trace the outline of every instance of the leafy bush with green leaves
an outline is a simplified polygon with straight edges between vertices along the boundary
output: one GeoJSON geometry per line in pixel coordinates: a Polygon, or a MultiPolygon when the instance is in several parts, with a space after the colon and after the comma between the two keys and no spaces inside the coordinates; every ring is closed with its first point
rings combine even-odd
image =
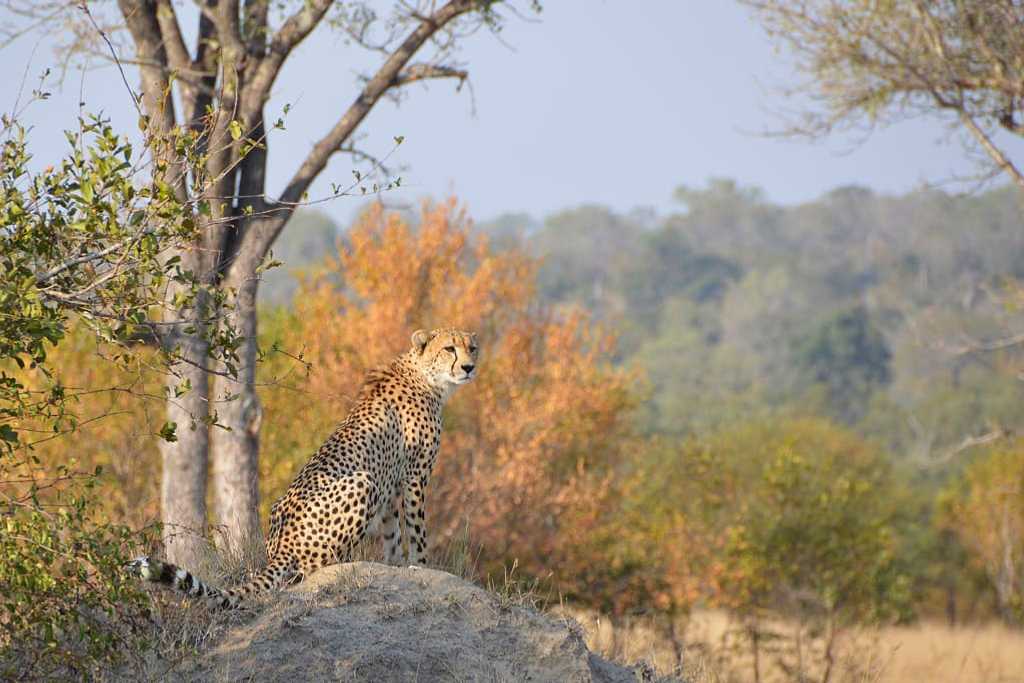
{"type": "Polygon", "coordinates": [[[727,521],[723,526],[727,541],[724,550],[732,580],[722,598],[739,611],[768,607],[810,616],[852,621],[906,616],[910,598],[908,579],[899,571],[897,527],[900,495],[885,459],[854,433],[821,419],[797,419],[742,427],[719,435],[708,446],[732,483],[726,487],[741,493],[735,500],[722,501],[719,491],[713,492],[727,521]]]}
{"type": "MultiPolygon", "coordinates": [[[[99,471],[77,472],[73,461],[62,452],[60,461],[40,458],[33,444],[69,435],[79,427],[74,404],[109,387],[66,387],[49,363],[49,355],[76,321],[85,326],[114,362],[129,364],[137,353],[135,342],[159,329],[159,306],[169,282],[178,284],[184,308],[202,299],[212,315],[222,303],[207,295],[196,273],[185,271],[170,250],[195,239],[194,212],[202,209],[179,203],[168,181],[175,171],[158,163],[145,186],[136,184],[137,171],[153,162],[134,154],[131,145],[100,117],[82,117],[77,131],[67,133],[71,152],[59,164],[32,172],[24,128],[7,116],[0,127],[0,332],[0,679],[91,679],[101,667],[115,663],[127,650],[126,643],[143,644],[139,627],[145,608],[144,596],[123,573],[122,566],[134,547],[145,541],[145,535],[98,518],[95,501],[99,471]]],[[[236,340],[229,329],[211,327],[213,353],[230,359],[236,340]]],[[[147,149],[157,144],[195,145],[193,133],[179,131],[175,140],[146,139],[147,149]]],[[[156,365],[173,361],[175,348],[158,348],[156,365]]]]}
{"type": "Polygon", "coordinates": [[[63,479],[60,494],[46,495],[35,485],[21,499],[5,501],[0,518],[0,680],[58,680],[93,678],[102,667],[117,664],[131,647],[136,649],[145,644],[144,623],[148,602],[138,583],[123,571],[125,556],[142,541],[140,535],[125,526],[95,521],[91,515],[96,477],[86,476],[68,486],[67,479],[74,475],[58,466],[58,477],[63,479]]]}

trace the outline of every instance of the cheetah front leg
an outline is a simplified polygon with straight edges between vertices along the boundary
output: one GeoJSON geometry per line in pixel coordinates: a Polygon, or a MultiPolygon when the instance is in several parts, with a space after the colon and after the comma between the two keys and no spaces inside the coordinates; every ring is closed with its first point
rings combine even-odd
{"type": "Polygon", "coordinates": [[[403,497],[403,504],[405,531],[408,541],[408,561],[410,566],[426,565],[427,557],[427,543],[424,504],[424,484],[419,478],[414,478],[406,484],[403,497]]]}

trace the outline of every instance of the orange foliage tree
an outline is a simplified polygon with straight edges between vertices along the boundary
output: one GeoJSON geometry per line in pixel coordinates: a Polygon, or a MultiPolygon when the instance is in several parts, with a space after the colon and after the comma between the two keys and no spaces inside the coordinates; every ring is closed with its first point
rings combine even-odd
{"type": "Polygon", "coordinates": [[[375,205],[352,228],[345,243],[304,281],[290,310],[268,324],[264,348],[298,349],[310,372],[297,374],[284,358],[272,356],[264,368],[263,500],[272,502],[345,412],[366,371],[408,348],[412,329],[451,326],[477,331],[481,346],[480,374],[475,382],[456,393],[446,411],[442,450],[426,504],[435,548],[467,531],[471,542],[480,547],[481,569],[495,572],[502,562],[515,561],[531,577],[552,577],[564,592],[583,592],[595,562],[579,539],[600,523],[610,503],[612,474],[627,455],[635,376],[610,364],[615,338],[578,311],[555,312],[536,304],[534,282],[538,263],[517,249],[494,251],[483,236],[474,233],[464,213],[452,202],[424,206],[416,224],[375,205]]]}

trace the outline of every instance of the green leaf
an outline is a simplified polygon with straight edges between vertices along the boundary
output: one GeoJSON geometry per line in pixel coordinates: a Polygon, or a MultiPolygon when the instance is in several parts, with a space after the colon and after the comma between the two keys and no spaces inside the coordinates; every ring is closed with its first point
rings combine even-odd
{"type": "Polygon", "coordinates": [[[174,422],[168,421],[163,425],[158,433],[158,436],[165,441],[172,443],[177,441],[176,429],[178,425],[174,422]]]}
{"type": "Polygon", "coordinates": [[[83,179],[80,188],[82,197],[86,203],[92,203],[94,196],[93,186],[89,179],[83,179]]]}
{"type": "Polygon", "coordinates": [[[5,424],[0,426],[0,440],[2,440],[13,444],[18,442],[18,433],[9,425],[5,424]]]}
{"type": "Polygon", "coordinates": [[[233,140],[239,140],[242,135],[242,127],[240,123],[236,120],[232,120],[228,126],[229,132],[233,140]]]}

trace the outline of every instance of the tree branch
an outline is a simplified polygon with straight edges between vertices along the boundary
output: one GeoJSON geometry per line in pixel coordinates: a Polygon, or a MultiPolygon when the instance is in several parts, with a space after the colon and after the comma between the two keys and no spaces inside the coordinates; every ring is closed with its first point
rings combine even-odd
{"type": "Polygon", "coordinates": [[[961,356],[976,353],[984,353],[997,351],[1024,344],[1024,333],[1023,333],[987,342],[981,342],[972,340],[958,347],[948,349],[954,356],[961,356]]]}
{"type": "Polygon", "coordinates": [[[192,69],[192,61],[182,34],[173,3],[169,0],[157,0],[156,14],[164,46],[169,59],[169,64],[172,69],[183,72],[192,69]]]}
{"type": "Polygon", "coordinates": [[[975,138],[983,149],[998,167],[1010,176],[1013,181],[1020,189],[1024,190],[1024,176],[1014,163],[995,145],[988,134],[978,125],[970,114],[962,108],[958,110],[961,122],[975,138]]]}
{"type": "Polygon", "coordinates": [[[270,41],[269,52],[287,56],[319,23],[328,10],[333,4],[335,0],[312,0],[304,5],[303,9],[290,16],[270,41]]]}
{"type": "Polygon", "coordinates": [[[459,80],[459,88],[468,78],[468,72],[463,70],[448,66],[418,63],[411,65],[396,76],[391,87],[400,87],[415,82],[428,79],[454,78],[459,80]]]}
{"type": "MultiPolygon", "coordinates": [[[[216,51],[212,44],[215,32],[215,24],[206,12],[200,12],[198,23],[196,43],[196,57],[193,64],[194,69],[203,74],[200,83],[196,88],[190,101],[183,97],[183,106],[187,124],[194,131],[199,132],[203,127],[203,120],[208,106],[212,103],[215,92],[216,78],[216,51]]],[[[200,151],[205,152],[205,147],[200,151]]]]}
{"type": "Polygon", "coordinates": [[[360,148],[356,148],[355,143],[347,143],[338,148],[338,153],[347,154],[358,163],[361,162],[367,162],[372,165],[375,171],[379,171],[385,177],[391,175],[393,168],[385,164],[385,159],[377,156],[372,153],[360,148]]]}
{"type": "MultiPolygon", "coordinates": [[[[385,93],[393,88],[415,53],[439,31],[456,19],[478,7],[476,0],[450,0],[429,16],[423,17],[418,25],[392,53],[375,74],[367,81],[359,95],[328,133],[318,141],[286,187],[277,204],[273,216],[264,218],[252,226],[242,238],[244,242],[239,248],[239,254],[247,251],[247,257],[234,262],[229,269],[245,268],[244,262],[258,262],[263,258],[285,225],[294,207],[302,198],[315,178],[322,172],[331,156],[340,149],[385,93]]],[[[276,54],[274,44],[282,45],[288,38],[284,26],[272,42],[270,58],[276,54]]],[[[313,2],[304,11],[320,7],[319,3],[313,2]]],[[[454,77],[450,72],[444,77],[454,77]]]]}
{"type": "Polygon", "coordinates": [[[240,55],[245,51],[242,39],[240,21],[239,0],[216,0],[215,21],[218,27],[218,36],[223,46],[228,47],[228,51],[240,55]]]}
{"type": "Polygon", "coordinates": [[[390,56],[376,73],[366,84],[360,94],[327,135],[315,144],[312,150],[286,187],[279,200],[285,204],[295,203],[299,201],[317,175],[321,172],[332,154],[347,140],[377,102],[389,88],[394,87],[399,76],[416,51],[440,29],[459,16],[473,9],[475,3],[470,0],[451,0],[432,15],[424,18],[417,27],[390,56]]]}
{"type": "Polygon", "coordinates": [[[250,55],[262,59],[266,53],[268,21],[269,0],[246,0],[244,10],[243,36],[246,41],[247,49],[250,55]]]}
{"type": "MultiPolygon", "coordinates": [[[[118,5],[134,42],[136,51],[144,63],[139,68],[143,83],[143,104],[149,119],[149,124],[157,133],[157,137],[166,139],[177,123],[173,100],[170,96],[168,73],[168,60],[160,25],[157,19],[157,0],[118,0],[118,5]]],[[[187,192],[184,173],[179,173],[171,181],[177,199],[181,202],[187,201],[187,192]]]]}
{"type": "Polygon", "coordinates": [[[939,466],[948,462],[965,451],[975,447],[988,444],[1012,436],[1012,432],[999,426],[986,433],[976,436],[966,436],[961,443],[949,449],[939,456],[927,462],[928,466],[939,466]]]}
{"type": "Polygon", "coordinates": [[[284,62],[297,45],[318,25],[335,0],[312,0],[304,4],[303,8],[288,18],[270,41],[265,55],[259,62],[247,85],[247,92],[243,99],[243,118],[255,119],[257,109],[261,110],[284,62]]]}
{"type": "Polygon", "coordinates": [[[140,235],[131,235],[131,236],[113,244],[103,249],[76,257],[68,259],[47,271],[36,276],[35,281],[36,286],[42,286],[48,281],[57,275],[67,270],[83,264],[101,259],[124,248],[125,246],[139,240],[140,235]]]}

